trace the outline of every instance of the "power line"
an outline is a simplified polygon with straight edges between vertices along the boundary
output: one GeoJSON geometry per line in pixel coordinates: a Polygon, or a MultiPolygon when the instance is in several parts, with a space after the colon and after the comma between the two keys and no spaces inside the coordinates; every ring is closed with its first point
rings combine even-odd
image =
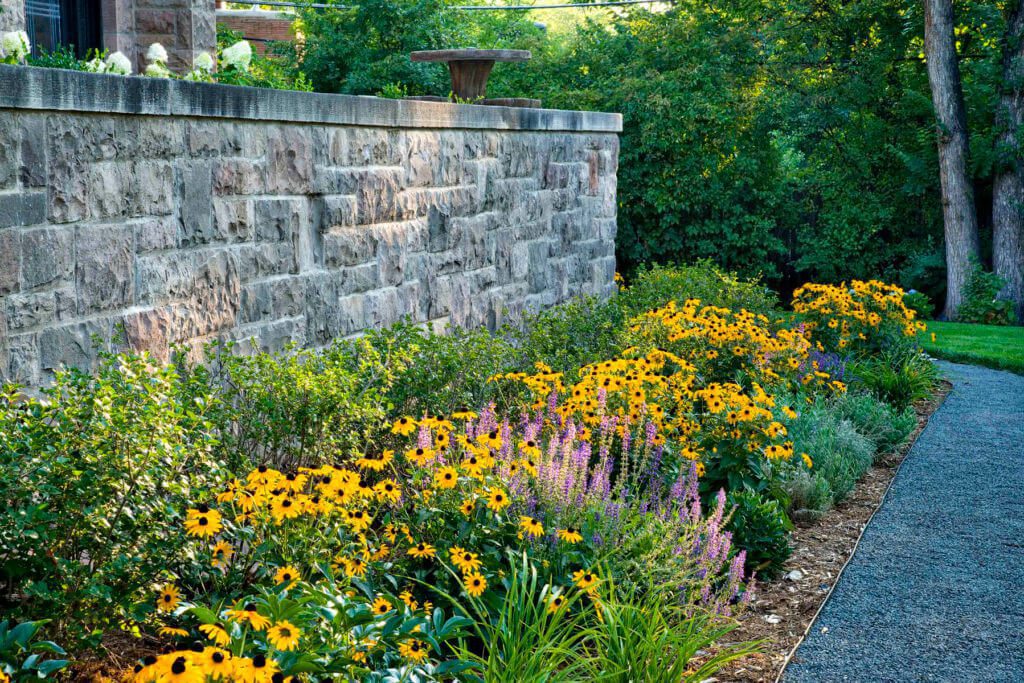
{"type": "MultiPolygon", "coordinates": [[[[453,6],[452,9],[467,11],[512,11],[554,9],[603,7],[659,3],[671,4],[671,0],[610,0],[587,3],[574,3],[543,5],[487,5],[453,6]]],[[[251,4],[265,6],[322,9],[335,9],[342,10],[355,9],[355,6],[350,6],[321,3],[288,2],[283,0],[269,0],[251,4]]],[[[234,4],[249,4],[247,3],[230,3],[234,4]]]]}

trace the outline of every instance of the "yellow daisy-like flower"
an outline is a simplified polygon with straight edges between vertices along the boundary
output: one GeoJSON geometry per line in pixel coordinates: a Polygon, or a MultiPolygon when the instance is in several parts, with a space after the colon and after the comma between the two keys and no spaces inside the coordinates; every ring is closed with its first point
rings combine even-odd
{"type": "Polygon", "coordinates": [[[377,484],[374,488],[374,490],[380,500],[385,500],[396,504],[401,498],[401,490],[396,482],[391,479],[385,479],[377,484]]]}
{"type": "Polygon", "coordinates": [[[373,613],[377,615],[384,615],[393,609],[393,605],[389,601],[382,597],[378,597],[373,603],[372,608],[373,613]]]}
{"type": "Polygon", "coordinates": [[[289,651],[295,649],[298,645],[301,634],[301,630],[285,619],[276,623],[267,630],[267,641],[276,648],[283,651],[289,651]]]}
{"type": "Polygon", "coordinates": [[[423,466],[427,465],[434,457],[435,453],[432,449],[419,447],[406,451],[405,455],[408,460],[416,465],[423,466]]]}
{"type": "Polygon", "coordinates": [[[487,508],[490,509],[496,513],[499,513],[511,503],[508,495],[502,490],[493,491],[488,497],[487,502],[487,508]]]}
{"type": "Polygon", "coordinates": [[[564,595],[558,594],[560,595],[554,595],[549,601],[548,608],[548,612],[552,613],[556,612],[564,606],[566,602],[566,599],[564,595]]]}
{"type": "Polygon", "coordinates": [[[425,644],[418,640],[414,639],[400,643],[399,648],[400,655],[405,658],[417,663],[424,661],[428,655],[425,644]]]}
{"type": "Polygon", "coordinates": [[[532,538],[540,537],[544,532],[542,524],[537,520],[531,517],[524,515],[520,517],[520,522],[519,526],[523,533],[532,538]]]}
{"type": "Polygon", "coordinates": [[[452,466],[445,466],[435,472],[434,479],[434,486],[439,489],[452,489],[456,487],[458,483],[458,473],[452,466]]]}
{"type": "Polygon", "coordinates": [[[180,601],[180,593],[178,588],[172,584],[166,584],[160,591],[157,601],[157,607],[160,611],[167,612],[171,612],[176,609],[180,601]]]}
{"type": "Polygon", "coordinates": [[[298,581],[301,576],[300,571],[291,566],[280,567],[275,573],[274,578],[275,585],[285,584],[289,587],[297,581],[298,581]]]}
{"type": "Polygon", "coordinates": [[[212,558],[211,563],[214,568],[222,568],[227,566],[234,552],[232,546],[225,541],[220,541],[212,548],[212,558]]]}
{"type": "Polygon", "coordinates": [[[209,678],[216,680],[231,681],[233,677],[234,667],[231,653],[218,648],[208,648],[203,654],[201,659],[195,660],[204,671],[209,678]]]}
{"type": "Polygon", "coordinates": [[[582,534],[575,527],[568,527],[565,529],[560,529],[556,530],[556,534],[559,539],[570,544],[575,544],[581,542],[583,539],[582,534]]]}
{"type": "Polygon", "coordinates": [[[580,570],[573,573],[573,579],[576,586],[584,591],[588,590],[597,584],[599,580],[597,575],[588,570],[580,570]]]}
{"type": "Polygon", "coordinates": [[[805,465],[809,469],[813,467],[813,461],[807,453],[801,453],[801,457],[805,465]]]}
{"type": "Polygon", "coordinates": [[[469,516],[473,513],[475,509],[476,503],[475,499],[466,499],[460,504],[459,509],[464,515],[469,516]]]}
{"type": "Polygon", "coordinates": [[[391,430],[392,434],[398,434],[406,437],[417,429],[417,422],[410,417],[405,416],[400,418],[393,423],[391,430]]]}
{"type": "Polygon", "coordinates": [[[163,626],[158,630],[158,634],[162,636],[173,637],[185,637],[189,635],[189,631],[178,627],[163,626]]]}
{"type": "Polygon", "coordinates": [[[192,509],[188,510],[184,524],[187,533],[190,535],[203,538],[209,538],[220,532],[223,528],[222,519],[220,513],[215,510],[211,510],[205,506],[202,506],[198,509],[192,509]]]}
{"type": "Polygon", "coordinates": [[[407,554],[415,558],[427,558],[432,557],[436,554],[436,550],[432,545],[422,542],[421,542],[407,549],[407,554]]]}
{"type": "Polygon", "coordinates": [[[474,597],[478,597],[483,593],[487,586],[486,580],[481,574],[473,572],[475,573],[467,574],[463,579],[467,593],[474,597]]]}
{"type": "Polygon", "coordinates": [[[394,450],[384,450],[380,455],[365,455],[355,461],[356,466],[362,469],[367,469],[375,471],[382,471],[386,466],[390,464],[394,457],[394,450]]]}
{"type": "Polygon", "coordinates": [[[302,511],[301,506],[297,504],[295,500],[287,496],[277,496],[271,500],[271,514],[276,524],[280,524],[285,520],[296,518],[301,515],[302,511]]]}
{"type": "Polygon", "coordinates": [[[204,678],[201,671],[184,656],[176,656],[162,672],[160,676],[160,680],[167,683],[201,683],[204,678]]]}
{"type": "Polygon", "coordinates": [[[470,411],[463,410],[452,413],[451,417],[455,420],[461,420],[465,421],[477,419],[477,413],[470,411]]]}
{"type": "Polygon", "coordinates": [[[462,573],[467,574],[475,571],[481,567],[482,563],[478,558],[477,554],[469,551],[457,546],[453,546],[449,551],[451,561],[462,573]]]}
{"type": "Polygon", "coordinates": [[[220,647],[225,647],[230,643],[231,639],[229,635],[224,628],[216,624],[201,624],[198,628],[206,637],[220,647]]]}
{"type": "Polygon", "coordinates": [[[256,631],[264,631],[270,623],[268,618],[258,613],[255,604],[250,603],[245,605],[243,609],[231,609],[226,612],[229,619],[239,623],[247,623],[256,631]]]}
{"type": "Polygon", "coordinates": [[[413,597],[412,593],[408,590],[404,590],[399,594],[399,598],[405,603],[409,610],[414,611],[417,609],[418,605],[417,601],[413,597]]]}

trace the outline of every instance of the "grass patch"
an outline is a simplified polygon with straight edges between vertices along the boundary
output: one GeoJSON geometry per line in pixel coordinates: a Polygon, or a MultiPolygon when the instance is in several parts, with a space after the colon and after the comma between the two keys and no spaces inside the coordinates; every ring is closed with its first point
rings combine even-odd
{"type": "Polygon", "coordinates": [[[1024,374],[1024,327],[1016,326],[995,326],[975,324],[942,322],[928,322],[928,332],[920,336],[923,347],[929,353],[937,357],[957,362],[972,363],[1024,374]],[[932,342],[931,333],[935,333],[935,341],[932,342]]]}

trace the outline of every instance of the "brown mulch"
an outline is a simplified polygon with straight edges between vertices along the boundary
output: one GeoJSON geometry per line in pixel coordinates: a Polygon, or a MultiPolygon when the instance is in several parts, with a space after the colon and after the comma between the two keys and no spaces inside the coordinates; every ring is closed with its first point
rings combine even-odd
{"type": "Polygon", "coordinates": [[[884,456],[868,470],[847,499],[815,521],[798,522],[792,536],[793,555],[786,563],[782,578],[758,585],[754,602],[740,620],[740,626],[730,634],[730,640],[743,641],[764,640],[760,653],[735,661],[716,675],[717,681],[740,681],[754,683],[769,683],[777,680],[790,654],[800,642],[854,550],[867,523],[880,504],[901,463],[929,419],[951,390],[952,384],[944,382],[933,397],[914,406],[919,424],[906,443],[894,452],[884,456]],[[800,575],[791,574],[795,569],[800,575]]]}

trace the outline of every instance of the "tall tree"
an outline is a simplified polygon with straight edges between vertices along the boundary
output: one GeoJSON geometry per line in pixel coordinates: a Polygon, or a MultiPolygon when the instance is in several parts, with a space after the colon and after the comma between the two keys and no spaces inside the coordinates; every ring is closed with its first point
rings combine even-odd
{"type": "Polygon", "coordinates": [[[994,270],[1007,282],[1000,296],[1014,302],[1018,321],[1024,324],[1024,144],[1021,139],[1024,134],[1024,0],[1010,0],[1007,5],[1006,29],[1002,59],[1003,86],[997,111],[998,136],[996,140],[997,168],[993,186],[993,252],[994,270]]]}
{"type": "Polygon", "coordinates": [[[937,134],[939,165],[942,195],[947,273],[947,289],[945,316],[954,320],[963,301],[964,289],[979,252],[979,240],[972,185],[968,171],[969,142],[965,108],[954,31],[953,0],[925,0],[925,52],[934,108],[937,119],[937,134]]]}

